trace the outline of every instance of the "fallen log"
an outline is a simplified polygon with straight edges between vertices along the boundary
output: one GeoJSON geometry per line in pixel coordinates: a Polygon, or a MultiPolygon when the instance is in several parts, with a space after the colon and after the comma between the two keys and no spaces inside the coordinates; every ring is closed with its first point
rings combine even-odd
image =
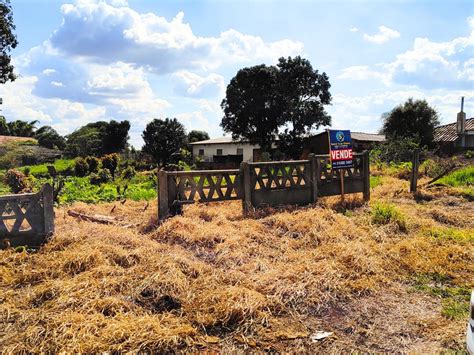
{"type": "Polygon", "coordinates": [[[424,185],[424,186],[428,186],[436,182],[436,181],[440,179],[449,173],[457,167],[455,164],[450,166],[437,176],[424,185]]]}
{"type": "Polygon", "coordinates": [[[115,224],[117,221],[113,217],[101,215],[93,215],[93,216],[77,212],[77,211],[72,210],[68,210],[67,213],[68,215],[79,219],[93,222],[103,224],[115,224]]]}

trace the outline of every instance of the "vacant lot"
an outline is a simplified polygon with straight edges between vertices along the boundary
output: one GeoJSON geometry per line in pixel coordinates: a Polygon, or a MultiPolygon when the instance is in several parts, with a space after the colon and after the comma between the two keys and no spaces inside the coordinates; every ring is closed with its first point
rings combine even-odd
{"type": "Polygon", "coordinates": [[[99,213],[116,216],[117,225],[103,225],[74,219],[66,214],[67,207],[56,210],[57,233],[54,239],[35,255],[0,250],[0,347],[6,352],[72,351],[183,350],[219,350],[336,352],[349,349],[374,352],[462,350],[470,290],[474,285],[474,206],[467,191],[448,187],[423,188],[415,199],[408,192],[408,182],[384,175],[375,178],[370,205],[363,204],[359,197],[350,198],[342,205],[337,198],[323,199],[315,206],[274,211],[265,210],[243,218],[239,202],[188,206],[183,216],[172,218],[156,229],[153,225],[157,205],[131,201],[94,205],[76,204],[69,208],[89,214],[99,213]],[[334,333],[322,341],[313,341],[310,336],[319,330],[334,333]]]}

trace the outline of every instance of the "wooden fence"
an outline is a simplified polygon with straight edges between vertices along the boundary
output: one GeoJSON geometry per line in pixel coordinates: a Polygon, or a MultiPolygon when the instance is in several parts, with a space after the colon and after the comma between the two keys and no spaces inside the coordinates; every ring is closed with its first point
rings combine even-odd
{"type": "Polygon", "coordinates": [[[41,192],[12,195],[0,196],[0,241],[7,239],[12,247],[24,245],[32,247],[38,247],[45,242],[47,238],[51,236],[54,231],[53,189],[48,183],[42,187],[41,192]]]}
{"type": "MultiPolygon", "coordinates": [[[[159,221],[180,211],[182,205],[197,202],[207,202],[231,200],[242,200],[244,211],[264,206],[303,205],[313,203],[321,196],[339,195],[341,191],[340,173],[329,168],[329,155],[310,155],[308,160],[272,162],[241,163],[240,169],[175,172],[160,171],[158,176],[159,184],[158,198],[159,206],[159,221]]],[[[353,168],[343,170],[345,193],[351,193],[362,192],[366,201],[370,198],[370,184],[369,159],[368,152],[353,155],[353,168]]]]}

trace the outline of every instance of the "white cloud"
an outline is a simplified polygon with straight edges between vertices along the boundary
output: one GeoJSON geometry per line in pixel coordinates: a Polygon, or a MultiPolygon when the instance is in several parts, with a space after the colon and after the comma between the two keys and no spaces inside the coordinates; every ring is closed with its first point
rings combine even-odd
{"type": "Polygon", "coordinates": [[[378,27],[379,31],[378,33],[372,35],[366,34],[364,34],[363,38],[368,41],[373,43],[380,44],[384,43],[392,39],[400,37],[400,33],[397,31],[389,28],[385,26],[382,25],[378,27]]]}
{"type": "Polygon", "coordinates": [[[377,70],[372,68],[368,66],[352,66],[343,69],[341,73],[337,78],[340,79],[359,80],[363,80],[376,79],[388,84],[390,78],[389,74],[383,71],[377,70]]]}
{"type": "Polygon", "coordinates": [[[58,87],[64,87],[64,84],[62,82],[56,81],[52,81],[49,83],[53,86],[58,87]]]}
{"type": "Polygon", "coordinates": [[[223,32],[217,37],[200,37],[194,34],[189,24],[184,22],[184,13],[180,12],[171,21],[151,13],[141,14],[128,7],[114,7],[104,2],[79,1],[75,4],[62,4],[63,23],[53,34],[49,40],[52,48],[66,55],[87,58],[99,63],[108,63],[120,61],[146,67],[158,73],[169,73],[177,71],[194,69],[207,70],[234,63],[253,63],[257,61],[269,61],[274,62],[281,56],[296,55],[303,52],[303,43],[286,39],[268,43],[258,36],[246,35],[232,29],[223,32]]]}
{"type": "Polygon", "coordinates": [[[173,74],[173,76],[177,81],[175,88],[175,92],[184,96],[196,97],[223,96],[225,84],[224,83],[224,77],[220,75],[213,73],[206,76],[200,76],[194,73],[187,71],[180,71],[173,74]]]}
{"type": "Polygon", "coordinates": [[[43,70],[42,73],[42,74],[48,76],[46,75],[50,75],[56,73],[56,70],[49,68],[47,68],[43,70]]]}
{"type": "Polygon", "coordinates": [[[354,32],[354,33],[359,31],[360,30],[356,27],[353,27],[349,29],[350,32],[354,32]]]}

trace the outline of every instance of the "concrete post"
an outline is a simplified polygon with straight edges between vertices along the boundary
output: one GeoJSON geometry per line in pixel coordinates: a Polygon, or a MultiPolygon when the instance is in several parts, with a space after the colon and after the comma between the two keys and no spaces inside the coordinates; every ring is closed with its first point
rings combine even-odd
{"type": "Polygon", "coordinates": [[[251,185],[250,168],[248,163],[246,162],[241,162],[240,169],[241,180],[242,186],[242,205],[244,214],[248,213],[250,210],[252,205],[251,198],[251,185]]]}
{"type": "Polygon", "coordinates": [[[53,192],[53,187],[49,184],[45,184],[42,189],[43,210],[44,226],[44,233],[47,237],[51,236],[54,232],[54,215],[53,192]]]}
{"type": "Polygon", "coordinates": [[[167,172],[161,169],[158,173],[158,221],[161,221],[167,218],[169,214],[169,210],[168,189],[168,183],[167,172]]]}
{"type": "Polygon", "coordinates": [[[316,156],[312,153],[308,155],[310,171],[311,190],[311,194],[312,194],[311,198],[312,204],[316,202],[318,198],[318,188],[319,168],[319,164],[318,164],[316,156]]]}

